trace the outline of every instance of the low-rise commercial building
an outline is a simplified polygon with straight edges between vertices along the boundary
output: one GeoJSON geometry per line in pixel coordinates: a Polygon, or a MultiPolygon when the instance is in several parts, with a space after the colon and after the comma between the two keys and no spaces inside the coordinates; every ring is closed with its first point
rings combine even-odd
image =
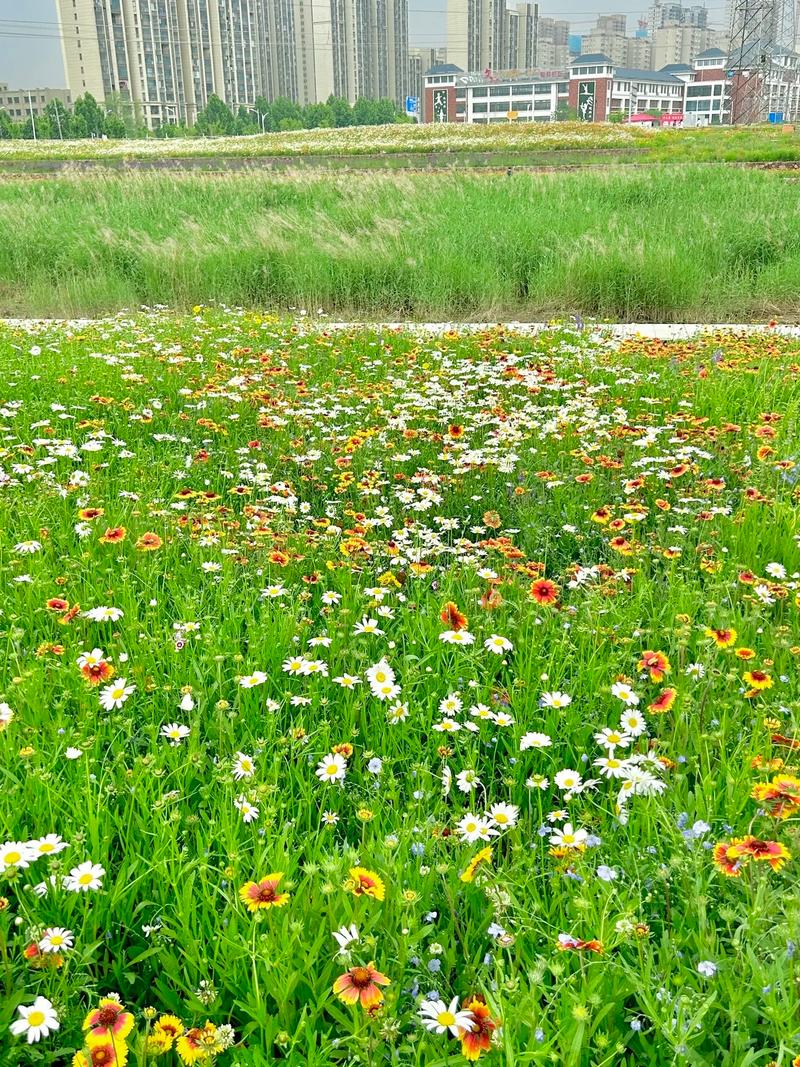
{"type": "Polygon", "coordinates": [[[53,100],[58,100],[68,108],[72,106],[72,98],[70,92],[65,89],[43,88],[10,89],[6,83],[0,83],[0,109],[6,112],[15,122],[24,121],[32,116],[34,120],[40,118],[44,115],[48,104],[53,100]]]}
{"type": "Polygon", "coordinates": [[[570,116],[589,122],[620,121],[667,126],[702,126],[744,121],[743,108],[751,105],[756,78],[763,121],[771,114],[776,121],[800,121],[800,55],[793,52],[772,52],[756,71],[729,70],[727,54],[714,47],[700,54],[692,64],[673,63],[658,71],[618,66],[603,53],[580,55],[564,70],[535,70],[498,73],[468,73],[453,64],[440,64],[430,69],[425,76],[422,121],[479,123],[549,121],[570,116]]]}

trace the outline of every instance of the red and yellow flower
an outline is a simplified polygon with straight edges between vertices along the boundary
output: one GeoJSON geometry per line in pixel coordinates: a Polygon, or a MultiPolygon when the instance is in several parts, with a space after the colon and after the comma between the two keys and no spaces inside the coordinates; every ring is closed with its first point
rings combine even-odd
{"type": "Polygon", "coordinates": [[[332,989],[335,995],[346,1004],[354,1005],[360,1003],[365,1010],[369,1011],[382,1003],[384,998],[380,987],[390,985],[390,979],[375,969],[373,960],[365,966],[357,966],[350,969],[340,976],[334,983],[332,989]]]}

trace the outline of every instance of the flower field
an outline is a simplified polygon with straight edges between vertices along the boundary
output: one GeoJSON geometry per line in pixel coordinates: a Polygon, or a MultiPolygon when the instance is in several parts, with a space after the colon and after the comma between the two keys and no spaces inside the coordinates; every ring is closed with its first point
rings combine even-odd
{"type": "Polygon", "coordinates": [[[0,1063],[12,1065],[347,1065],[554,1064],[584,1067],[800,1064],[797,865],[800,807],[798,445],[800,342],[765,333],[670,343],[611,339],[563,325],[526,338],[507,332],[332,331],[248,313],[198,309],[191,315],[3,327],[0,333],[0,772],[0,1063]]]}

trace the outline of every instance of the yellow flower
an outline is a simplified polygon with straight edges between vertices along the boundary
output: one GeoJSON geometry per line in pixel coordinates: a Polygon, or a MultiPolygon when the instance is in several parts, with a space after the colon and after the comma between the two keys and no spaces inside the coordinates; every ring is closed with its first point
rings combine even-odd
{"type": "Polygon", "coordinates": [[[459,877],[462,882],[468,883],[473,881],[477,869],[482,863],[491,861],[492,855],[492,848],[488,846],[479,851],[469,862],[465,870],[459,877]]]}

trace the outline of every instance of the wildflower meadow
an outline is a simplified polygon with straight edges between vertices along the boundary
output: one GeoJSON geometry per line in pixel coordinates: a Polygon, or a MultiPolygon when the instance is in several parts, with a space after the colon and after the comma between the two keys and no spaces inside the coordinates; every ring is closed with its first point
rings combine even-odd
{"type": "Polygon", "coordinates": [[[336,330],[248,313],[196,307],[193,313],[1,327],[0,354],[0,1065],[203,1067],[558,1064],[573,1067],[788,1067],[800,1064],[798,842],[800,597],[799,470],[800,343],[769,331],[674,342],[619,340],[579,325],[554,325],[531,337],[507,331],[336,330]]]}

